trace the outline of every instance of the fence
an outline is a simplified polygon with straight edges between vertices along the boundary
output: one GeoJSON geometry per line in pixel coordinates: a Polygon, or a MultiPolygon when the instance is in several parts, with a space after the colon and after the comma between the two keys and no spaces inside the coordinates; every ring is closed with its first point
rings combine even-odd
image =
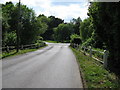
{"type": "Polygon", "coordinates": [[[88,54],[89,56],[93,58],[99,62],[103,64],[104,68],[107,68],[107,61],[108,55],[108,51],[104,50],[104,52],[95,50],[94,49],[93,50],[91,46],[87,47],[81,47],[80,45],[76,44],[71,44],[72,47],[77,49],[83,52],[84,53],[88,54]],[[99,59],[93,56],[93,52],[96,53],[98,53],[102,55],[102,57],[100,58],[99,59]],[[101,58],[103,60],[100,60],[101,58]]]}
{"type": "MultiPolygon", "coordinates": [[[[40,43],[42,44],[35,44],[27,45],[23,45],[19,46],[19,49],[22,49],[20,50],[25,49],[29,49],[27,48],[32,49],[41,47],[45,45],[45,43],[40,43]]],[[[0,48],[1,51],[4,52],[10,52],[11,50],[15,50],[16,48],[16,46],[8,46],[0,48]]]]}

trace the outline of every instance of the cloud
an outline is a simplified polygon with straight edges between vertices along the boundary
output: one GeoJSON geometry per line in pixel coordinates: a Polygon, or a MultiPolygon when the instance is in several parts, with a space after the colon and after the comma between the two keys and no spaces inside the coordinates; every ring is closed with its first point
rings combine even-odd
{"type": "MultiPolygon", "coordinates": [[[[52,15],[60,18],[66,20],[64,21],[68,22],[73,18],[81,17],[82,20],[88,17],[87,14],[88,5],[86,4],[88,4],[87,1],[82,2],[84,1],[82,0],[74,0],[74,2],[71,0],[65,0],[67,1],[63,0],[56,0],[58,1],[54,0],[28,0],[30,1],[26,0],[21,0],[22,4],[24,4],[31,8],[33,8],[33,11],[34,9],[37,15],[42,14],[47,15],[45,16],[49,16],[52,15]],[[55,2],[56,2],[56,4],[52,4],[55,2]],[[67,3],[69,4],[64,4],[67,3]]],[[[6,3],[4,2],[11,1],[9,0],[1,0],[2,3],[6,3]]],[[[11,0],[13,3],[16,3],[20,0],[11,0]]]]}
{"type": "MultiPolygon", "coordinates": [[[[74,18],[81,17],[82,21],[83,20],[88,17],[87,14],[88,10],[86,9],[88,9],[88,5],[87,4],[89,3],[85,2],[81,2],[80,4],[80,2],[73,4],[75,3],[71,3],[67,5],[63,4],[63,3],[57,2],[55,6],[55,4],[52,4],[52,2],[48,2],[46,3],[45,3],[41,5],[39,4],[37,5],[39,9],[36,9],[37,13],[37,15],[42,14],[42,13],[48,16],[53,15],[60,18],[65,20],[66,22],[70,21],[70,19],[74,18]],[[60,4],[57,4],[58,3],[60,4]]],[[[64,3],[69,3],[70,2],[66,2],[64,3]]]]}

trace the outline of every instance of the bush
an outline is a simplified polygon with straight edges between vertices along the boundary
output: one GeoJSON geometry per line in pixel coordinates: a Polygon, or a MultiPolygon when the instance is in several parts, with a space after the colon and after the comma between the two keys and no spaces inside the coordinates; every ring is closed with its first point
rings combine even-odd
{"type": "Polygon", "coordinates": [[[72,35],[71,35],[70,39],[71,37],[71,44],[74,44],[72,43],[77,44],[81,44],[82,43],[81,39],[79,35],[74,34],[72,35]]]}
{"type": "Polygon", "coordinates": [[[82,45],[83,46],[88,47],[89,46],[93,46],[94,44],[93,45],[94,40],[91,38],[89,38],[89,39],[85,41],[82,45]]]}
{"type": "Polygon", "coordinates": [[[3,41],[3,45],[6,46],[12,46],[16,45],[16,39],[17,37],[15,32],[11,32],[9,33],[5,33],[5,36],[3,41]]]}
{"type": "Polygon", "coordinates": [[[36,48],[38,48],[46,45],[45,44],[43,41],[39,40],[37,40],[36,44],[35,42],[36,48]]]}
{"type": "Polygon", "coordinates": [[[36,38],[39,40],[43,40],[43,37],[39,36],[36,38]]]}

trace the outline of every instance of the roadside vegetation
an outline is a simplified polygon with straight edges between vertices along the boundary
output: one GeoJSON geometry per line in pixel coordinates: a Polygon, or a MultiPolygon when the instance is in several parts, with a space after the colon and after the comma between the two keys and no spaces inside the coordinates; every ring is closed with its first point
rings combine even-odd
{"type": "Polygon", "coordinates": [[[46,42],[53,43],[59,43],[57,41],[47,40],[46,41],[46,42]]]}
{"type": "Polygon", "coordinates": [[[74,53],[79,64],[82,72],[83,73],[83,77],[86,83],[88,88],[120,88],[120,80],[119,82],[115,74],[113,73],[111,73],[105,69],[104,69],[102,64],[93,59],[88,56],[85,55],[81,52],[73,48],[71,48],[74,53]]]}
{"type": "Polygon", "coordinates": [[[2,52],[2,54],[0,54],[0,58],[4,58],[12,56],[14,56],[26,53],[38,50],[39,49],[41,49],[47,46],[45,43],[43,46],[38,47],[36,46],[33,48],[20,49],[19,52],[16,52],[15,48],[14,50],[10,50],[9,52],[2,52]]]}
{"type": "MultiPolygon", "coordinates": [[[[11,56],[11,53],[13,54],[15,52],[8,52],[6,48],[6,52],[4,48],[11,47],[15,47],[20,49],[21,45],[22,46],[34,44],[38,45],[44,41],[46,41],[54,43],[59,42],[63,43],[67,43],[70,42],[70,36],[73,34],[79,34],[79,30],[80,22],[82,21],[80,17],[79,17],[76,19],[73,18],[70,23],[64,23],[64,20],[61,19],[54,16],[48,16],[48,17],[43,14],[41,14],[37,16],[36,15],[33,9],[28,8],[26,5],[20,4],[20,7],[19,4],[20,3],[14,4],[11,2],[7,2],[4,4],[2,4],[2,40],[2,45],[3,57],[10,56],[11,56]],[[20,13],[19,11],[19,6],[21,9],[20,13]],[[18,46],[19,44],[19,48],[18,46]]],[[[21,51],[17,53],[19,53],[22,51],[20,50],[21,51]]]]}
{"type": "MultiPolygon", "coordinates": [[[[90,75],[88,78],[86,75],[86,79],[90,79],[94,78],[95,81],[89,81],[88,80],[88,85],[89,87],[95,87],[96,83],[96,87],[100,87],[99,85],[101,85],[101,87],[110,87],[118,87],[111,82],[106,74],[109,74],[108,71],[113,72],[119,79],[120,81],[120,35],[119,31],[120,27],[120,2],[91,2],[88,9],[88,18],[87,18],[82,21],[80,17],[76,18],[74,18],[67,23],[63,20],[57,17],[53,16],[48,16],[48,17],[43,14],[41,14],[37,16],[36,15],[34,10],[29,8],[25,5],[20,4],[21,10],[21,14],[19,11],[19,6],[18,2],[15,6],[12,2],[7,2],[4,4],[2,4],[2,50],[4,48],[3,47],[16,46],[19,38],[19,46],[25,45],[29,45],[34,44],[38,45],[44,41],[52,42],[53,43],[59,42],[66,43],[71,43],[72,46],[74,44],[81,45],[81,47],[92,47],[94,50],[101,51],[107,50],[109,52],[107,62],[107,70],[109,71],[104,70],[102,66],[101,65],[97,67],[95,63],[95,65],[93,65],[94,61],[92,62],[87,60],[88,56],[84,56],[86,58],[82,58],[83,56],[80,56],[83,54],[77,54],[77,57],[84,59],[84,67],[90,67],[87,69],[93,68],[96,70],[94,71],[100,71],[100,73],[98,72],[98,73],[94,75],[90,75]],[[100,81],[99,82],[100,78],[105,79],[105,80],[100,81]],[[93,86],[89,82],[94,82],[93,86]],[[104,73],[102,74],[101,72],[105,72],[105,75],[104,73]],[[18,29],[19,31],[19,36],[18,33],[18,29]],[[20,19],[19,23],[18,19],[20,19]],[[96,76],[96,81],[95,79],[96,76]]],[[[99,59],[103,55],[101,54],[93,51],[93,55],[99,59]]],[[[9,53],[7,51],[6,56],[9,56],[9,53]]],[[[88,73],[83,70],[83,72],[88,73]]],[[[117,86],[116,82],[115,83],[117,86]]]]}
{"type": "MultiPolygon", "coordinates": [[[[101,2],[92,2],[89,7],[88,10],[88,15],[89,17],[81,22],[80,23],[80,28],[79,26],[80,33],[78,34],[80,40],[81,38],[81,43],[78,39],[78,36],[76,35],[73,40],[72,36],[71,39],[71,45],[73,44],[77,44],[82,46],[80,47],[92,47],[94,50],[101,51],[107,50],[108,54],[107,62],[106,66],[107,70],[114,73],[119,79],[120,80],[120,47],[120,35],[119,31],[120,25],[120,17],[117,16],[120,15],[120,10],[119,12],[120,6],[120,2],[101,2]],[[115,10],[112,9],[114,8],[115,10]],[[111,13],[113,14],[110,14],[111,13]]],[[[93,55],[99,59],[103,56],[101,52],[101,54],[93,51],[93,55]]],[[[90,51],[85,50],[88,52],[90,51]]]]}

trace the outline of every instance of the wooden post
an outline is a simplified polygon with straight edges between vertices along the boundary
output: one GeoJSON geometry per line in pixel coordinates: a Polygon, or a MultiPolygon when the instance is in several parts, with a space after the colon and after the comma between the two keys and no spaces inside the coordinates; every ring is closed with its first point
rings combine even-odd
{"type": "Polygon", "coordinates": [[[79,51],[80,51],[80,45],[78,46],[79,48],[78,47],[79,51]]]}
{"type": "Polygon", "coordinates": [[[85,47],[83,47],[84,51],[85,54],[85,47]]]}
{"type": "Polygon", "coordinates": [[[8,53],[9,51],[9,46],[6,47],[7,51],[8,53]]]}
{"type": "Polygon", "coordinates": [[[23,44],[21,47],[22,51],[23,49],[23,44]]]}
{"type": "Polygon", "coordinates": [[[92,57],[92,47],[90,45],[90,57],[92,57]]]}
{"type": "Polygon", "coordinates": [[[103,65],[106,70],[107,68],[107,61],[108,53],[105,49],[104,51],[103,60],[104,61],[103,65]]]}
{"type": "Polygon", "coordinates": [[[75,42],[74,44],[74,49],[75,47],[75,42]]]}
{"type": "Polygon", "coordinates": [[[77,43],[77,51],[79,46],[77,43]]]}

